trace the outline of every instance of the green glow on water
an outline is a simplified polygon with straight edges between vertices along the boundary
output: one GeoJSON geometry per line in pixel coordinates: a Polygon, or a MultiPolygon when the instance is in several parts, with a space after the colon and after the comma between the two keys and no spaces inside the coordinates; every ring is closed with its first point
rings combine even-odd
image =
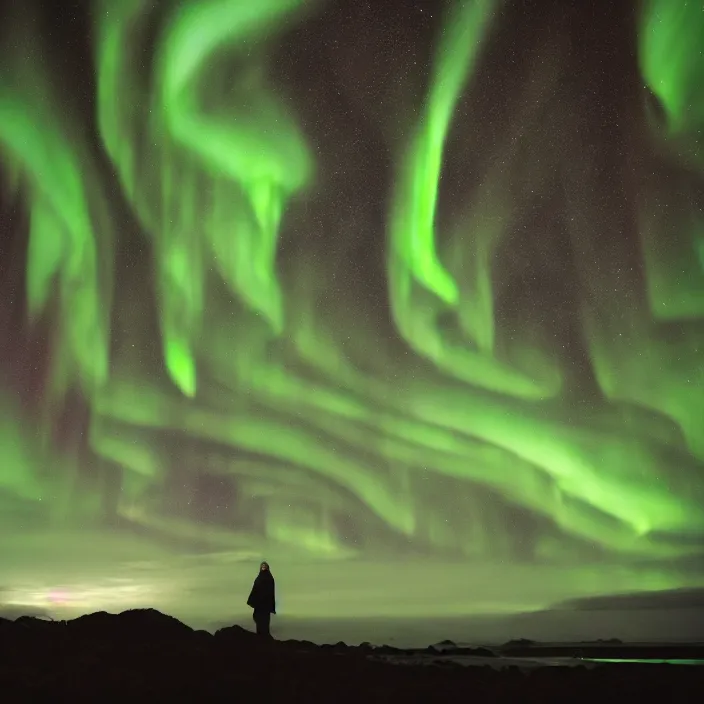
{"type": "Polygon", "coordinates": [[[694,665],[699,666],[704,665],[704,660],[688,659],[616,659],[594,658],[586,658],[584,659],[590,662],[611,663],[633,663],[656,664],[685,665],[694,665]]]}

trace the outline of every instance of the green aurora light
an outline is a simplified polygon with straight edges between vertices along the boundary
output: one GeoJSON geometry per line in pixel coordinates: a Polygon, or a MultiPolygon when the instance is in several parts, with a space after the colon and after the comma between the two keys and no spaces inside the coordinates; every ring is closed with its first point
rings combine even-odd
{"type": "MultiPolygon", "coordinates": [[[[26,422],[7,381],[0,421],[6,460],[0,479],[3,506],[54,526],[98,524],[106,516],[218,550],[230,544],[286,546],[317,558],[345,558],[407,549],[450,557],[576,561],[610,555],[619,560],[673,559],[701,554],[704,512],[704,222],[695,184],[703,184],[704,64],[704,15],[695,3],[645,1],[638,25],[643,97],[628,143],[646,153],[631,189],[632,215],[615,200],[627,197],[606,187],[583,124],[584,98],[569,80],[564,44],[547,33],[525,59],[528,73],[503,130],[482,145],[480,89],[512,2],[448,0],[433,35],[435,44],[423,90],[399,104],[418,103],[386,148],[393,162],[385,195],[386,223],[351,219],[312,245],[307,211],[330,194],[316,136],[297,108],[302,99],[280,79],[280,49],[329,11],[327,3],[298,0],[187,0],[172,2],[95,0],[91,5],[95,86],[92,117],[79,107],[77,82],[52,61],[39,22],[25,8],[4,23],[0,99],[0,157],[28,216],[26,307],[34,336],[50,335],[51,363],[40,416],[26,422]],[[542,237],[532,220],[538,198],[556,195],[577,296],[559,315],[575,321],[589,369],[585,373],[527,289],[519,316],[506,314],[506,298],[528,240],[542,237]],[[353,264],[355,231],[366,228],[367,261],[385,262],[389,324],[380,322],[353,264]],[[68,449],[54,445],[55,423],[73,393],[89,410],[88,433],[68,449]],[[225,488],[218,510],[198,516],[186,498],[203,476],[225,488]],[[664,117],[646,120],[648,90],[660,103],[664,117]],[[473,178],[449,182],[458,159],[473,178]],[[682,187],[674,188],[656,169],[676,171],[682,187]],[[620,233],[638,228],[638,252],[620,233]]],[[[656,583],[677,587],[677,576],[656,583]]]]}

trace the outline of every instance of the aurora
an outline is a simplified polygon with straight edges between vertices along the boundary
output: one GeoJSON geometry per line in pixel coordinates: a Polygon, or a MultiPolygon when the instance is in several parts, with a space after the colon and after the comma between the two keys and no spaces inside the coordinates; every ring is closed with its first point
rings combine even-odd
{"type": "MultiPolygon", "coordinates": [[[[78,528],[168,541],[179,550],[238,551],[253,557],[283,550],[310,560],[352,561],[387,555],[528,564],[536,570],[579,564],[597,574],[600,564],[631,565],[626,583],[665,588],[700,582],[674,565],[701,556],[704,533],[704,167],[702,146],[704,14],[691,3],[649,0],[636,13],[608,10],[613,31],[608,50],[591,41],[598,33],[555,6],[548,24],[510,0],[448,0],[424,4],[390,3],[386,19],[335,2],[210,0],[93,0],[73,26],[48,32],[47,11],[28,3],[4,13],[0,78],[0,160],[5,188],[3,226],[18,244],[6,266],[22,293],[5,288],[0,422],[6,462],[0,476],[0,509],[20,543],[28,520],[52,535],[78,528]]],[[[595,576],[591,591],[609,590],[595,576]]]]}

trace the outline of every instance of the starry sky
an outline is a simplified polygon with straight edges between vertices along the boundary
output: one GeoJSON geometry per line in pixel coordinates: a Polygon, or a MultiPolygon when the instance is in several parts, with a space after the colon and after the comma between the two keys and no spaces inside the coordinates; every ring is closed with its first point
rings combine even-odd
{"type": "Polygon", "coordinates": [[[232,0],[92,1],[53,3],[2,3],[0,93],[0,426],[7,460],[0,478],[0,558],[10,566],[0,597],[9,608],[85,610],[147,604],[208,620],[240,612],[221,595],[248,583],[252,566],[266,557],[284,586],[288,614],[411,616],[530,612],[561,600],[614,592],[703,586],[704,470],[704,105],[698,88],[704,75],[704,14],[691,3],[662,0],[591,7],[581,2],[496,0],[262,0],[259,5],[232,0]],[[440,586],[423,578],[430,563],[447,566],[440,586]],[[405,587],[391,599],[387,582],[406,569],[405,587]]]}

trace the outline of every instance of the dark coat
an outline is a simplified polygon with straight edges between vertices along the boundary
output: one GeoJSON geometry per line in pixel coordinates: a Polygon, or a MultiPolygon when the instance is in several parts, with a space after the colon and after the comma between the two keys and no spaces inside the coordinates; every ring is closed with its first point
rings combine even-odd
{"type": "Polygon", "coordinates": [[[258,575],[254,582],[247,604],[255,610],[255,611],[274,614],[276,613],[275,594],[275,581],[271,572],[267,570],[262,570],[258,575]]]}

